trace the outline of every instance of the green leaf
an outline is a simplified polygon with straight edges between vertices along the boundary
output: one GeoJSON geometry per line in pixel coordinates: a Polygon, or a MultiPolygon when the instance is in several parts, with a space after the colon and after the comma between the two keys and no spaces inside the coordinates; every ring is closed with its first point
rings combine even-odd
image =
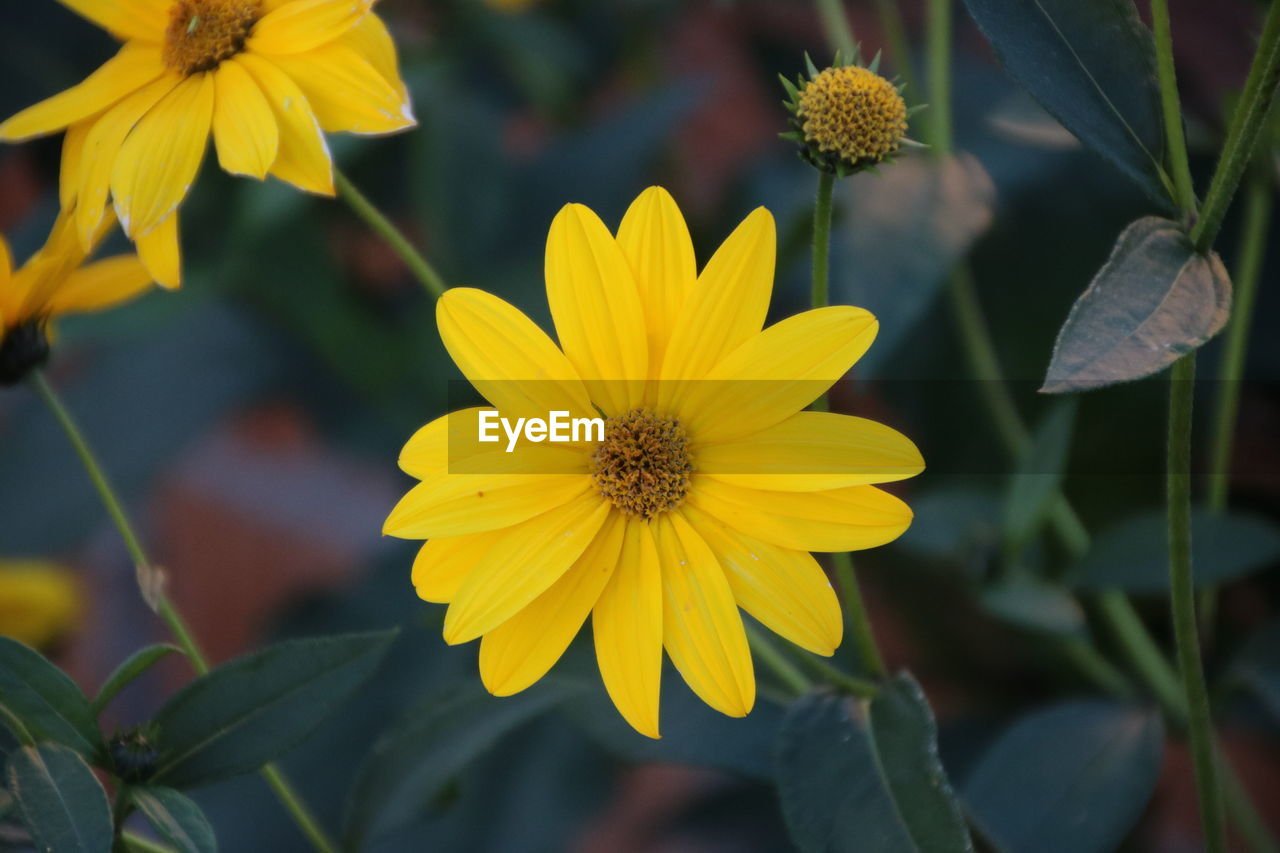
{"type": "Polygon", "coordinates": [[[784,718],[775,753],[776,780],[783,811],[793,841],[802,853],[835,853],[842,851],[872,853],[972,851],[972,845],[964,821],[938,757],[935,726],[931,712],[916,682],[907,674],[889,682],[871,703],[826,693],[812,693],[793,704],[784,718]]]}
{"type": "Polygon", "coordinates": [[[38,849],[50,853],[109,853],[114,838],[111,811],[105,792],[90,768],[76,752],[62,745],[45,743],[33,747],[24,747],[10,754],[7,764],[8,789],[16,799],[24,821],[38,849]]]}
{"type": "Polygon", "coordinates": [[[107,678],[91,706],[95,718],[105,709],[121,690],[161,659],[173,653],[181,654],[181,650],[172,645],[159,644],[146,647],[136,652],[128,658],[107,678]]]}
{"type": "MultiPolygon", "coordinates": [[[[1161,593],[1168,589],[1168,543],[1167,520],[1163,511],[1154,511],[1130,519],[1103,531],[1073,573],[1076,587],[1084,589],[1120,589],[1133,592],[1161,593]]],[[[1194,577],[1197,585],[1210,586],[1229,582],[1280,561],[1280,528],[1264,517],[1248,515],[1221,515],[1198,509],[1192,513],[1192,546],[1194,577]]]]}
{"type": "Polygon", "coordinates": [[[1083,632],[1085,623],[1084,613],[1076,599],[1067,591],[1060,587],[1030,579],[1020,578],[994,585],[983,590],[979,597],[984,609],[1006,622],[1027,630],[1056,635],[1074,635],[1083,632]]]}
{"type": "Polygon", "coordinates": [[[1229,316],[1232,283],[1217,254],[1199,255],[1177,223],[1156,217],[1144,217],[1123,230],[1109,258],[1071,310],[1058,336],[1041,392],[1060,393],[1090,390],[1155,374],[1221,331],[1229,316]]]}
{"type": "Polygon", "coordinates": [[[176,790],[164,787],[142,787],[130,789],[130,796],[134,804],[163,839],[182,853],[216,853],[217,845],[214,833],[204,814],[196,803],[176,790]]]}
{"type": "Polygon", "coordinates": [[[1076,404],[1073,398],[1060,401],[1050,410],[1033,434],[1031,444],[1018,463],[1007,492],[1004,512],[1006,541],[1013,547],[1021,547],[1032,537],[1056,495],[1062,482],[1068,458],[1075,420],[1076,404]]]}
{"type": "Polygon", "coordinates": [[[902,546],[916,553],[931,557],[970,557],[976,552],[993,551],[999,540],[1001,521],[1001,501],[994,490],[960,486],[945,486],[923,492],[912,501],[916,518],[900,540],[902,546]]]}
{"type": "Polygon", "coordinates": [[[1158,714],[1104,702],[1068,702],[1024,716],[995,741],[978,762],[963,786],[963,796],[977,825],[1006,853],[1111,853],[1141,816],[1157,782],[1163,753],[1163,732],[1158,714]]]}
{"type": "Polygon", "coordinates": [[[550,681],[511,697],[495,698],[474,683],[433,696],[409,711],[379,739],[359,771],[346,811],[344,832],[350,847],[357,848],[377,837],[417,820],[457,776],[505,735],[536,718],[578,691],[550,681]]]}
{"type": "Polygon", "coordinates": [[[1162,172],[1165,144],[1152,35],[1140,20],[1131,0],[964,0],[971,15],[993,47],[1001,64],[1042,106],[1081,141],[1114,164],[1165,210],[1172,210],[1167,181],[1162,172]]]}
{"type": "Polygon", "coordinates": [[[159,757],[154,780],[176,788],[199,786],[251,771],[287,752],[311,734],[343,701],[373,674],[397,632],[389,631],[287,641],[220,666],[181,690],[161,709],[155,719],[159,757]]]}
{"type": "Polygon", "coordinates": [[[18,719],[36,741],[51,741],[71,748],[91,760],[102,752],[102,737],[87,699],[71,679],[36,651],[10,638],[0,637],[0,706],[18,719]]]}

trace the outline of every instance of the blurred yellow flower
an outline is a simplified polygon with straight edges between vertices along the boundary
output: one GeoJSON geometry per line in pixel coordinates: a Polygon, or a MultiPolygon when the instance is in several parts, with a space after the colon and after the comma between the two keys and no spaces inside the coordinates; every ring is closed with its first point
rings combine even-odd
{"type": "Polygon", "coordinates": [[[73,575],[67,570],[55,564],[31,560],[0,560],[0,636],[10,637],[35,648],[46,647],[67,634],[76,624],[82,609],[81,595],[73,575]]]}
{"type": "Polygon", "coordinates": [[[6,241],[0,235],[0,385],[15,383],[47,359],[49,324],[61,315],[102,310],[132,299],[151,286],[152,277],[137,257],[131,254],[112,257],[84,264],[106,231],[114,224],[114,216],[108,213],[100,222],[86,245],[82,244],[76,232],[73,216],[64,210],[59,216],[45,245],[19,269],[13,270],[11,252],[6,241]]]}
{"type": "Polygon", "coordinates": [[[79,237],[87,245],[111,199],[125,232],[137,242],[140,256],[159,283],[175,288],[181,281],[177,210],[196,177],[211,133],[223,169],[262,180],[269,173],[306,191],[333,195],[332,160],[322,131],[385,134],[415,125],[392,39],[382,21],[370,10],[374,0],[61,0],[64,4],[125,42],[118,54],[80,84],[31,107],[0,125],[0,140],[17,141],[65,130],[61,187],[63,206],[75,208],[79,237]]]}
{"type": "Polygon", "coordinates": [[[413,567],[413,581],[422,599],[449,604],[443,634],[451,645],[482,637],[479,669],[489,691],[509,696],[544,676],[591,615],[599,667],[609,694],[630,725],[651,738],[659,736],[659,686],[663,649],[699,698],[731,717],[746,715],[755,703],[755,678],[740,608],[783,637],[817,654],[831,655],[843,637],[839,603],[822,568],[809,552],[868,548],[893,540],[907,528],[913,515],[904,502],[872,485],[912,476],[924,468],[917,448],[897,431],[858,417],[802,410],[849,370],[872,343],[878,323],[862,308],[832,307],[804,312],[764,329],[775,265],[775,224],[764,208],[750,214],[698,275],[688,229],[672,198],[654,187],[633,202],[615,237],[590,209],[567,205],[551,225],[546,257],[547,293],[560,347],[513,305],[477,289],[451,289],[439,301],[437,315],[442,340],[463,374],[503,417],[546,417],[551,411],[604,419],[603,440],[505,447],[477,442],[478,408],[454,412],[427,425],[407,443],[401,458],[402,469],[422,481],[403,498],[384,526],[388,534],[427,541],[413,567]]]}

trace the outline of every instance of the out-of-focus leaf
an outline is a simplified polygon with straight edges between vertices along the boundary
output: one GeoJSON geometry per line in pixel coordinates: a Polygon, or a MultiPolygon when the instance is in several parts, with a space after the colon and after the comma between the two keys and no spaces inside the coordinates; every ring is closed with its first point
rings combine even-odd
{"type": "Polygon", "coordinates": [[[821,692],[798,700],[787,712],[780,731],[775,755],[776,775],[782,808],[795,844],[804,853],[928,851],[972,851],[972,846],[963,818],[938,757],[935,726],[931,712],[916,682],[905,674],[892,680],[870,703],[821,692]]]}
{"type": "Polygon", "coordinates": [[[0,705],[19,720],[36,741],[50,741],[66,746],[91,759],[101,752],[102,738],[89,703],[75,683],[59,669],[37,652],[10,638],[0,636],[0,705]]]}
{"type": "Polygon", "coordinates": [[[110,703],[120,691],[164,657],[176,653],[181,654],[181,650],[175,646],[167,644],[157,644],[138,650],[118,666],[105,681],[91,705],[94,715],[100,714],[110,703]]]}
{"type": "MultiPolygon", "coordinates": [[[[1168,543],[1167,520],[1163,512],[1155,511],[1135,517],[1105,530],[1096,538],[1090,551],[1073,572],[1076,586],[1086,589],[1122,589],[1127,591],[1158,593],[1168,589],[1168,543]]],[[[1209,586],[1229,582],[1280,560],[1280,528],[1265,518],[1247,515],[1221,515],[1197,509],[1192,516],[1192,549],[1194,578],[1197,584],[1209,586]]]]}
{"type": "Polygon", "coordinates": [[[1145,377],[1164,369],[1217,334],[1229,318],[1232,283],[1217,254],[1199,255],[1176,222],[1149,216],[1134,222],[1122,232],[1110,257],[1072,308],[1058,336],[1041,392],[1056,393],[1085,391],[1145,377]]]}
{"type": "Polygon", "coordinates": [[[220,666],[178,692],[156,715],[158,760],[154,780],[178,788],[198,786],[251,771],[289,751],[316,729],[342,702],[373,674],[395,636],[395,630],[287,641],[220,666]]]}
{"type": "Polygon", "coordinates": [[[353,848],[415,821],[465,768],[495,745],[500,738],[578,693],[578,689],[550,681],[512,697],[494,698],[475,682],[430,698],[411,710],[377,742],[357,776],[345,816],[345,836],[353,848]]]}
{"type": "Polygon", "coordinates": [[[1004,512],[1006,540],[1012,545],[1021,546],[1033,535],[1063,480],[1075,424],[1076,404],[1074,399],[1067,399],[1053,407],[1037,427],[1032,437],[1032,443],[1019,461],[1007,493],[1004,512]]]}
{"type": "Polygon", "coordinates": [[[1025,145],[1051,150],[1071,151],[1080,148],[1080,140],[1022,90],[1001,102],[987,116],[987,122],[994,132],[1002,137],[1025,145]]]}
{"type": "Polygon", "coordinates": [[[915,517],[911,526],[899,541],[902,546],[920,554],[936,557],[951,557],[962,556],[974,549],[989,549],[999,540],[1001,506],[999,496],[992,490],[964,487],[944,487],[923,493],[912,501],[915,517]]]}
{"type": "Polygon", "coordinates": [[[1163,730],[1157,714],[1103,702],[1068,702],[1037,711],[1020,719],[991,745],[962,785],[962,794],[977,825],[1007,853],[1103,853],[1112,852],[1144,811],[1158,777],[1163,751],[1163,730]]]}
{"type": "Polygon", "coordinates": [[[110,808],[105,792],[90,768],[76,752],[58,744],[44,743],[34,747],[24,747],[11,754],[7,763],[7,785],[16,800],[24,821],[33,838],[36,848],[47,853],[109,853],[113,839],[113,828],[110,808]]]}
{"type": "Polygon", "coordinates": [[[175,790],[163,787],[131,788],[130,795],[134,804],[161,837],[181,853],[216,853],[217,845],[213,830],[199,806],[189,798],[175,790]]]}
{"type": "Polygon", "coordinates": [[[867,308],[881,321],[877,342],[859,362],[859,376],[874,377],[925,312],[956,262],[991,225],[994,213],[995,189],[990,177],[974,156],[962,154],[941,159],[911,156],[878,173],[864,172],[840,182],[839,197],[844,213],[842,230],[838,230],[833,241],[834,288],[839,301],[867,308]]]}
{"type": "Polygon", "coordinates": [[[984,609],[1003,621],[1031,631],[1053,634],[1076,634],[1084,629],[1084,613],[1079,604],[1071,594],[1062,588],[1030,579],[1017,579],[985,588],[980,595],[980,601],[984,609]]]}
{"type": "Polygon", "coordinates": [[[970,13],[993,47],[1003,67],[1051,114],[1085,144],[1111,161],[1165,209],[1171,207],[1162,168],[1165,142],[1155,70],[1154,44],[1149,30],[1142,24],[1131,0],[1031,0],[1025,3],[1002,0],[965,0],[970,13]]]}

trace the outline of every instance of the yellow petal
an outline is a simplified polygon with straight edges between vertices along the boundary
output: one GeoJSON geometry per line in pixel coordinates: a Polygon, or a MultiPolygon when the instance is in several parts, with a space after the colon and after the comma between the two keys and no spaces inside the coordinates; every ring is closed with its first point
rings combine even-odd
{"type": "Polygon", "coordinates": [[[545,444],[520,441],[510,453],[508,437],[491,423],[489,433],[492,438],[496,432],[498,440],[493,442],[480,442],[480,413],[485,412],[493,413],[493,409],[471,408],[447,414],[431,422],[418,431],[404,447],[400,459],[402,470],[423,480],[444,475],[499,474],[586,474],[588,470],[588,446],[583,444],[545,444]]]}
{"type": "Polygon", "coordinates": [[[679,513],[669,513],[657,518],[654,524],[664,587],[663,640],[668,654],[690,688],[708,705],[730,716],[741,717],[750,712],[755,700],[755,682],[752,662],[742,619],[724,573],[711,549],[679,513]]]}
{"type": "Polygon", "coordinates": [[[495,628],[527,606],[559,579],[590,545],[610,512],[609,504],[592,491],[522,524],[495,534],[493,544],[468,576],[449,605],[444,627],[444,639],[451,645],[470,641],[495,628]]]}
{"type": "Polygon", "coordinates": [[[696,509],[713,516],[727,526],[784,548],[809,551],[834,552],[871,548],[893,541],[907,529],[913,516],[909,507],[898,498],[874,486],[856,486],[821,492],[787,492],[746,489],[706,477],[695,477],[687,502],[696,509]]]}
{"type": "Polygon", "coordinates": [[[122,47],[120,51],[81,83],[24,110],[0,125],[0,140],[19,141],[56,132],[101,112],[161,76],[165,71],[158,45],[129,43],[122,47]]]}
{"type": "Polygon", "coordinates": [[[76,221],[81,242],[88,248],[99,230],[105,214],[114,166],[122,145],[137,123],[163,98],[172,92],[182,80],[175,74],[169,73],[148,84],[107,111],[93,123],[84,140],[79,173],[80,182],[75,209],[76,221]]]}
{"type": "Polygon", "coordinates": [[[833,306],[796,314],[755,335],[709,371],[704,382],[672,383],[674,408],[692,438],[700,444],[719,443],[743,437],[780,423],[812,402],[843,376],[870,346],[879,327],[873,316],[863,309],[846,306],[833,306]]]}
{"type": "Polygon", "coordinates": [[[70,210],[76,203],[81,181],[81,173],[85,143],[94,120],[96,117],[79,122],[68,127],[63,139],[60,164],[59,194],[61,207],[70,210]]]}
{"type": "Polygon", "coordinates": [[[471,535],[432,539],[425,543],[416,558],[412,570],[412,581],[419,597],[426,601],[437,603],[447,603],[453,599],[464,580],[492,545],[495,537],[492,532],[471,535]]]}
{"type": "MultiPolygon", "coordinates": [[[[584,474],[549,475],[545,474],[509,473],[505,474],[443,474],[416,486],[398,503],[384,525],[384,534],[407,539],[425,539],[463,535],[513,526],[591,491],[595,495],[590,477],[584,474]]],[[[523,455],[518,449],[512,456],[523,455]]]]}
{"type": "Polygon", "coordinates": [[[220,164],[227,172],[264,179],[275,160],[279,149],[280,132],[270,104],[258,85],[241,64],[233,62],[223,62],[213,74],[215,85],[215,101],[212,124],[220,164]]]}
{"type": "Polygon", "coordinates": [[[0,336],[8,325],[13,325],[17,315],[16,306],[16,294],[11,286],[11,280],[13,275],[12,264],[12,254],[8,242],[0,234],[0,336]]]}
{"type": "Polygon", "coordinates": [[[693,244],[683,216],[669,193],[661,187],[649,187],[632,203],[623,219],[617,235],[618,244],[631,266],[644,311],[651,376],[659,376],[663,357],[685,300],[695,285],[697,274],[693,244]]]}
{"type": "Polygon", "coordinates": [[[350,132],[360,134],[386,134],[413,127],[416,123],[407,95],[392,84],[352,48],[342,43],[333,43],[302,53],[273,57],[273,62],[294,80],[306,95],[323,130],[331,132],[350,132]]]}
{"type": "Polygon", "coordinates": [[[127,302],[148,289],[152,283],[152,277],[136,256],[124,255],[101,260],[79,268],[66,277],[46,303],[47,310],[52,315],[103,310],[127,302]]]}
{"type": "Polygon", "coordinates": [[[694,448],[699,472],[725,482],[750,488],[787,491],[813,491],[897,481],[917,475],[924,469],[924,462],[915,444],[895,429],[867,419],[834,413],[802,411],[771,427],[732,442],[694,448]]]}
{"type": "Polygon", "coordinates": [[[603,682],[613,702],[626,721],[640,733],[652,738],[659,738],[659,711],[662,657],[663,614],[661,569],[650,525],[635,519],[628,519],[616,570],[601,594],[592,615],[595,651],[603,682]]]}
{"type": "Polygon", "coordinates": [[[776,229],[772,215],[762,207],[749,215],[723,243],[701,274],[683,306],[674,328],[663,365],[662,379],[700,379],[733,350],[761,330],[765,320],[772,288],[776,255],[776,229]]]}
{"type": "Polygon", "coordinates": [[[624,516],[614,511],[607,519],[588,547],[577,560],[557,581],[530,604],[484,636],[481,643],[479,664],[482,680],[488,690],[496,696],[507,696],[526,689],[547,673],[568,647],[587,618],[616,567],[626,525],[624,516]]]}
{"type": "Polygon", "coordinates": [[[546,334],[514,306],[486,292],[470,288],[451,288],[437,302],[437,324],[444,344],[454,362],[474,387],[506,417],[547,417],[551,411],[568,411],[572,417],[593,417],[597,415],[577,372],[546,334]]]}
{"type": "Polygon", "coordinates": [[[136,246],[140,259],[156,283],[167,289],[173,290],[181,287],[181,254],[179,236],[179,214],[175,212],[147,233],[136,238],[136,246]]]}
{"type": "Polygon", "coordinates": [[[545,272],[548,299],[557,334],[565,354],[583,380],[592,399],[609,415],[630,411],[642,403],[648,360],[641,304],[629,264],[612,235],[593,211],[580,204],[566,205],[553,220],[547,242],[545,272]]]}
{"type": "Polygon", "coordinates": [[[681,512],[714,552],[725,573],[737,604],[772,631],[814,654],[830,656],[842,641],[843,623],[839,602],[826,574],[812,555],[805,551],[780,548],[728,527],[687,504],[681,512]]]}
{"type": "Polygon", "coordinates": [[[13,262],[11,249],[6,239],[0,234],[0,285],[7,283],[13,271],[13,262]]]}
{"type": "Polygon", "coordinates": [[[165,0],[60,0],[61,3],[87,19],[116,35],[131,39],[138,39],[155,44],[162,42],[169,19],[169,2],[165,0]]]}
{"type": "Polygon", "coordinates": [[[278,155],[269,173],[305,191],[330,196],[334,195],[332,160],[327,144],[308,100],[294,81],[274,64],[259,56],[245,52],[229,61],[243,64],[261,87],[275,114],[280,132],[278,155]]]}
{"type": "Polygon", "coordinates": [[[212,73],[199,73],[186,78],[139,121],[122,146],[112,169],[111,188],[115,209],[123,230],[130,236],[146,234],[173,213],[186,195],[200,167],[208,142],[214,103],[214,83],[212,73]]]}
{"type": "Polygon", "coordinates": [[[337,38],[362,18],[371,8],[373,0],[296,0],[271,11],[257,22],[246,44],[247,50],[269,54],[288,54],[311,50],[337,38]]]}
{"type": "Polygon", "coordinates": [[[407,102],[408,96],[407,89],[400,76],[399,63],[395,45],[386,26],[376,14],[371,13],[364,16],[338,39],[337,43],[344,44],[353,49],[372,65],[383,78],[396,89],[407,102]]]}

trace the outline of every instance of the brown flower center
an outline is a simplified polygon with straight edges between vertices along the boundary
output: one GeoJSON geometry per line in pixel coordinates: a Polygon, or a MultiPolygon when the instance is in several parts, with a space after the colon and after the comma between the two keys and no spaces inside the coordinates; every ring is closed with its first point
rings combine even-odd
{"type": "Polygon", "coordinates": [[[163,57],[166,66],[184,75],[213,70],[223,61],[241,53],[254,25],[262,16],[261,0],[176,0],[172,6],[165,41],[163,57]]]}
{"type": "Polygon", "coordinates": [[[660,417],[643,408],[609,418],[605,425],[605,439],[592,454],[590,470],[600,493],[616,507],[628,515],[648,519],[679,506],[688,492],[693,465],[684,428],[675,420],[660,417]]]}

